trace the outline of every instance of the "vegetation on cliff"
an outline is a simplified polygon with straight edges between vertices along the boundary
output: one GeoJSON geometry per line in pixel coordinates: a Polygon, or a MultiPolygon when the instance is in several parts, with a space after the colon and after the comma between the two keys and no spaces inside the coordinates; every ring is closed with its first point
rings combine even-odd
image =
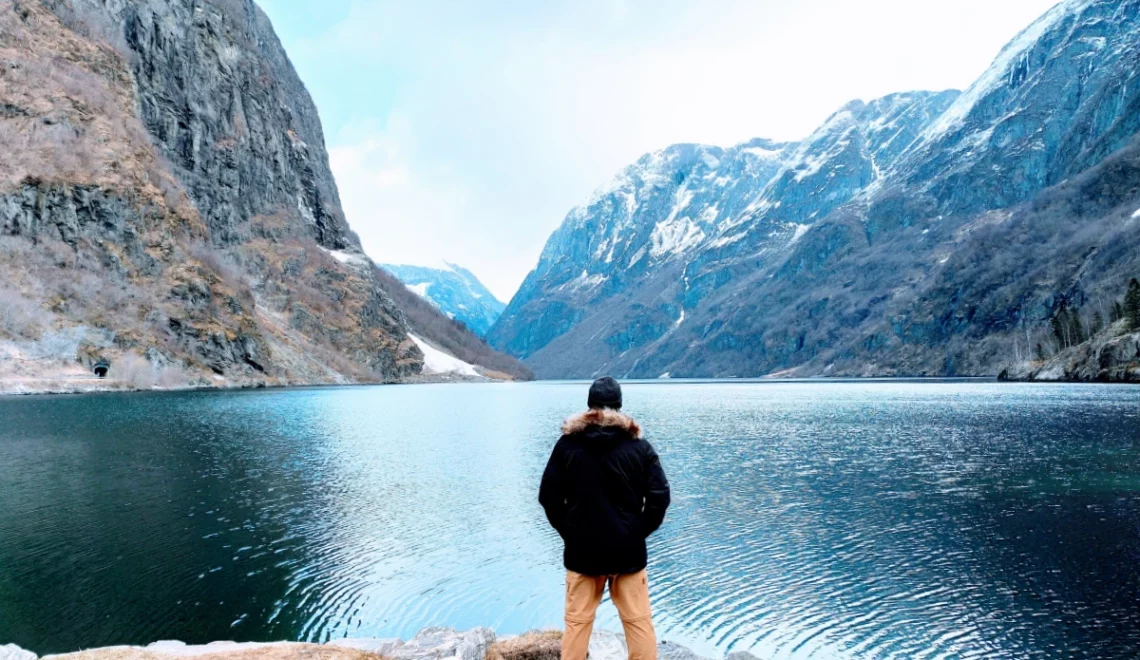
{"type": "MultiPolygon", "coordinates": [[[[113,387],[237,386],[394,381],[420,373],[424,355],[408,335],[407,317],[390,296],[391,283],[380,279],[345,220],[329,164],[317,111],[263,13],[251,2],[212,0],[192,4],[160,0],[96,3],[78,0],[15,0],[0,4],[0,309],[0,384],[34,382],[28,389],[64,389],[83,380],[96,360],[110,360],[113,387]]],[[[497,369],[511,371],[515,363],[499,356],[497,369]]]]}
{"type": "Polygon", "coordinates": [[[1090,315],[1062,300],[1050,324],[1052,336],[1039,339],[1034,347],[1032,358],[1018,359],[1015,364],[1001,372],[1000,378],[1007,380],[1074,381],[1140,382],[1140,281],[1133,277],[1129,282],[1123,299],[1100,301],[1090,315]],[[1105,323],[1104,314],[1099,307],[1108,308],[1109,320],[1105,323]]]}

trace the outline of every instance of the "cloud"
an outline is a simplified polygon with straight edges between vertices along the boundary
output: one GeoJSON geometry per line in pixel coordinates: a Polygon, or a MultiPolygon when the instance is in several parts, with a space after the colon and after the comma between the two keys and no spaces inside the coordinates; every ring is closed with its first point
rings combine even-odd
{"type": "MultiPolygon", "coordinates": [[[[285,44],[313,92],[326,125],[333,165],[349,220],[375,260],[432,263],[442,258],[470,267],[499,296],[508,298],[535,262],[547,237],[572,207],[642,153],[685,141],[731,144],[758,136],[798,140],[846,101],[913,89],[965,86],[984,70],[1003,44],[1049,6],[1052,0],[959,0],[939,3],[908,0],[806,0],[802,2],[711,0],[583,0],[573,3],[537,3],[526,0],[488,0],[456,3],[353,0],[338,24],[306,36],[291,35],[285,44]]],[[[287,11],[290,0],[267,0],[271,15],[287,11]]]]}

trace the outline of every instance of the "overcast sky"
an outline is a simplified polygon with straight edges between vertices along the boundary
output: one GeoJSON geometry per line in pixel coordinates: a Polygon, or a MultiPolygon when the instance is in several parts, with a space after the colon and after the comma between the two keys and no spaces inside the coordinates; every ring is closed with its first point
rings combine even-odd
{"type": "Polygon", "coordinates": [[[320,109],[333,168],[348,219],[375,261],[431,265],[445,259],[469,268],[506,302],[535,263],[544,243],[572,207],[641,154],[683,141],[729,145],[755,137],[800,139],[846,102],[916,89],[964,88],[980,75],[1005,43],[1056,2],[1051,0],[577,0],[558,2],[525,0],[258,0],[273,20],[286,49],[320,109]]]}

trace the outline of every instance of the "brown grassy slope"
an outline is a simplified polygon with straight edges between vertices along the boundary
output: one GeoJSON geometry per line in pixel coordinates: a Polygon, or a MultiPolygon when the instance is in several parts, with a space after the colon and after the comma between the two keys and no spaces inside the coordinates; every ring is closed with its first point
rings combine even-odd
{"type": "Polygon", "coordinates": [[[112,377],[130,377],[130,386],[173,385],[236,385],[378,381],[418,372],[422,358],[369,275],[328,257],[311,236],[295,228],[303,223],[295,212],[264,220],[264,231],[225,253],[210,246],[210,234],[171,166],[157,152],[136,113],[132,73],[122,52],[69,30],[40,0],[0,0],[0,298],[7,313],[0,331],[0,377],[68,375],[102,357],[113,360],[112,377]]]}

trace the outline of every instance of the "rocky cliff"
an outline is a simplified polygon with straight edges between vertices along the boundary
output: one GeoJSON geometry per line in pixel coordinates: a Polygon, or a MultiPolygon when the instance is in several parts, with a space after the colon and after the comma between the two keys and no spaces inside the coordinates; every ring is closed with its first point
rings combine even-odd
{"type": "Polygon", "coordinates": [[[542,377],[588,376],[603,372],[629,376],[892,375],[995,375],[1012,361],[1018,342],[1046,328],[1059,307],[1096,301],[1140,269],[1134,249],[1140,230],[1132,215],[1140,204],[1136,135],[1140,127],[1140,88],[1133,82],[1140,65],[1140,3],[1135,0],[1066,0],[1011,41],[981,78],[965,92],[911,93],[845,106],[804,142],[784,145],[758,139],[729,149],[683,144],[646,156],[572,212],[547,244],[538,264],[488,336],[492,344],[522,357],[542,377]]]}
{"type": "Polygon", "coordinates": [[[1004,380],[1037,381],[1061,381],[1140,382],[1140,332],[1130,332],[1125,329],[1123,322],[1119,322],[1083,342],[1060,351],[1052,356],[1020,361],[1001,371],[998,377],[1004,380]]]}
{"type": "Polygon", "coordinates": [[[317,111],[263,13],[249,0],[10,0],[0,3],[0,302],[7,312],[0,329],[0,378],[75,379],[101,358],[112,361],[111,376],[127,387],[238,385],[391,381],[419,373],[424,356],[407,334],[406,318],[384,289],[344,217],[329,166],[317,111]]]}

